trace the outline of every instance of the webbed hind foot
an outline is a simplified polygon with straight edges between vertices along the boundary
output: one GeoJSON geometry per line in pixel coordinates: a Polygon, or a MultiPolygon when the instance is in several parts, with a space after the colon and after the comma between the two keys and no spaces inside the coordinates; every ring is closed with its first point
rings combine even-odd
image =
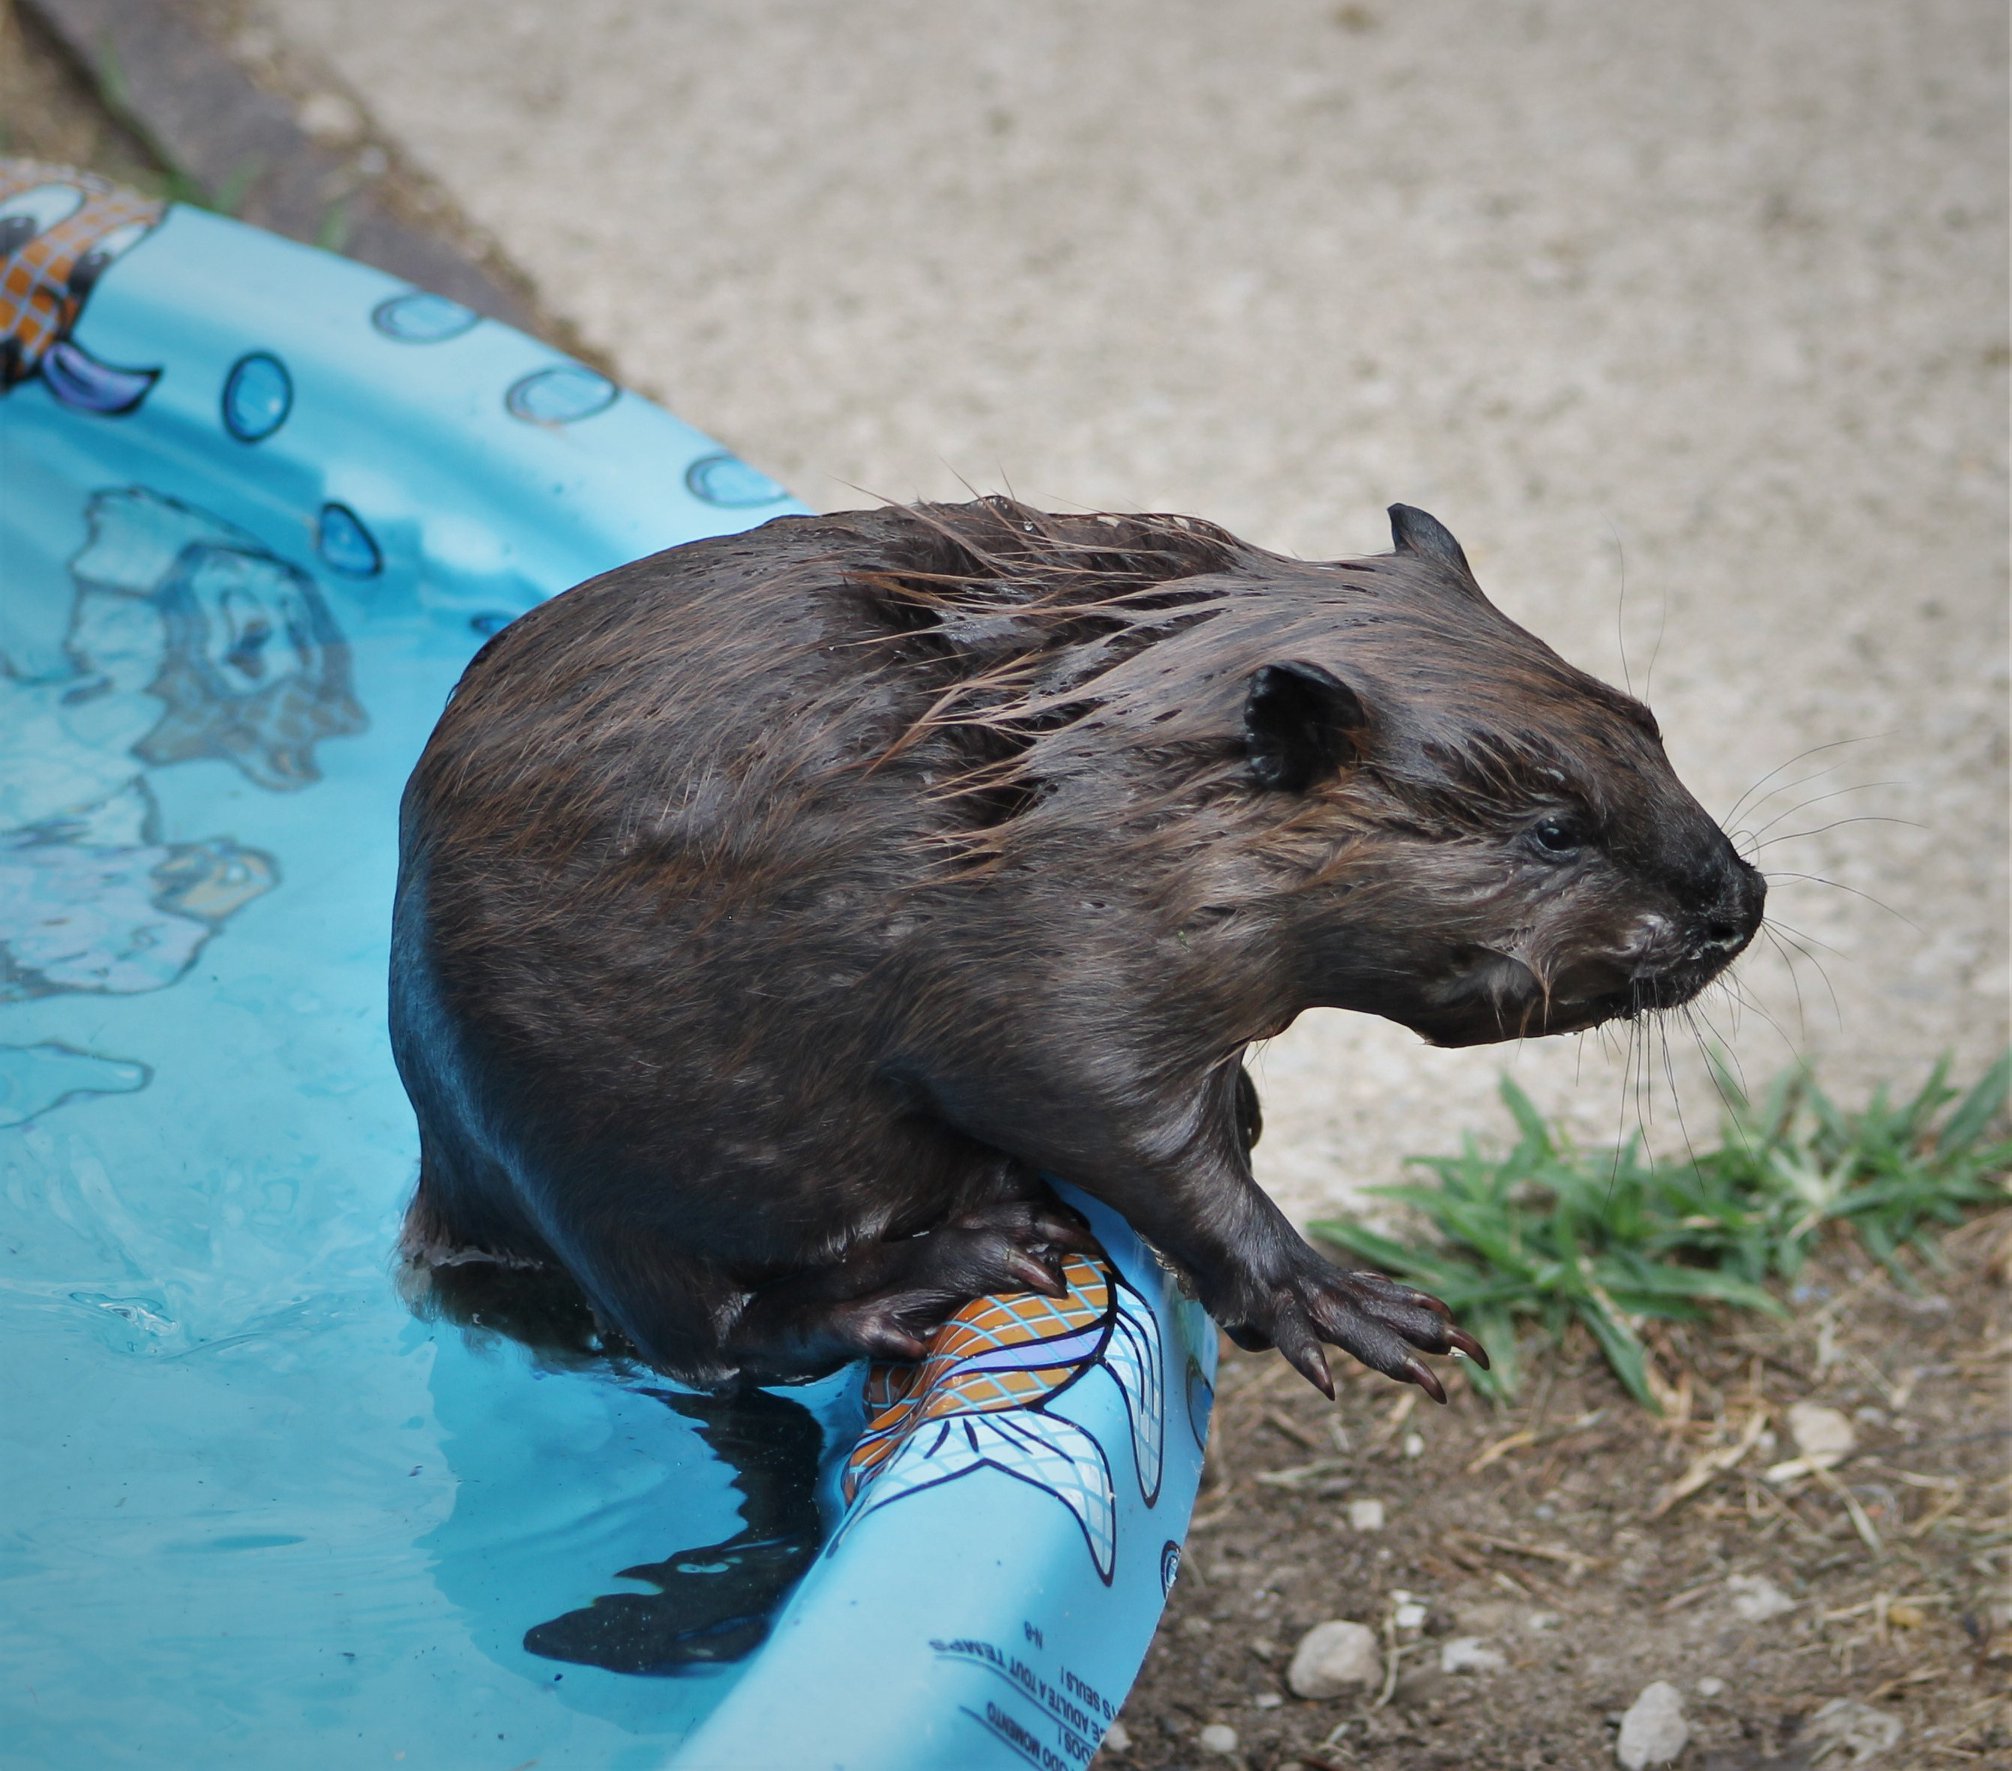
{"type": "Polygon", "coordinates": [[[864,1245],[827,1270],[779,1282],[756,1295],[728,1340],[730,1353],[750,1377],[783,1370],[826,1369],[854,1358],[918,1360],[926,1356],[928,1335],[968,1301],[993,1294],[1031,1291],[1056,1298],[1067,1294],[1061,1267],[1069,1254],[1102,1252],[1084,1219],[1043,1189],[1042,1193],[978,1206],[924,1234],[864,1245]]]}

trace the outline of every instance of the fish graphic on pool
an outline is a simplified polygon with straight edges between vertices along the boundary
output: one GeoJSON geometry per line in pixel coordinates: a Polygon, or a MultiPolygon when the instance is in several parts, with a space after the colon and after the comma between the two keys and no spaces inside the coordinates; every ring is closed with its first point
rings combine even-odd
{"type": "MultiPolygon", "coordinates": [[[[279,884],[275,857],[220,833],[172,829],[153,783],[162,769],[187,761],[228,761],[252,784],[276,792],[300,791],[320,779],[316,745],[363,730],[368,720],[352,694],[349,648],[314,581],[224,520],[140,486],[92,493],[83,512],[87,539],[68,564],[73,585],[67,630],[52,639],[10,623],[0,600],[0,1007],[66,994],[126,996],[169,988],[188,974],[205,946],[244,906],[279,884]]],[[[106,1054],[67,1052],[58,1064],[39,1045],[0,1038],[0,1123],[21,1123],[64,1101],[144,1086],[145,1065],[106,1054]]],[[[18,592],[8,561],[0,590],[18,592]]]]}
{"type": "Polygon", "coordinates": [[[0,160],[0,395],[39,375],[55,399],[68,407],[110,416],[131,412],[139,406],[161,372],[159,368],[118,367],[97,360],[71,336],[92,291],[104,272],[159,224],[166,205],[122,189],[94,175],[30,160],[0,160]]]}
{"type": "Polygon", "coordinates": [[[867,1513],[910,1495],[989,1468],[1052,1495],[1076,1517],[1101,1580],[1111,1582],[1116,1558],[1117,1507],[1109,1458],[1096,1438],[1049,1406],[1066,1390],[1099,1369],[1117,1383],[1126,1401],[1140,1495],[1149,1506],[1157,1501],[1162,1463],[1164,1381],[1159,1332],[1150,1308],[1107,1260],[1076,1254],[1064,1265],[1065,1297],[1018,1293],[975,1300],[939,1329],[923,1362],[873,1366],[867,1381],[868,1426],[849,1457],[841,1488],[849,1507],[840,1536],[867,1513]]]}

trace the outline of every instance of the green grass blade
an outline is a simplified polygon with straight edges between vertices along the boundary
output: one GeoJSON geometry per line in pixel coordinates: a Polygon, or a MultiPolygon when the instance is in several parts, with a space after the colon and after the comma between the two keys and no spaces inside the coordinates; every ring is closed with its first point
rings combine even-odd
{"type": "Polygon", "coordinates": [[[1948,1156],[1964,1151],[1979,1140],[1988,1126],[2004,1116],[2012,1086],[2012,1051],[2007,1051],[1991,1068],[1979,1082],[1962,1100],[1942,1126],[1934,1145],[1938,1154],[1948,1156]]]}

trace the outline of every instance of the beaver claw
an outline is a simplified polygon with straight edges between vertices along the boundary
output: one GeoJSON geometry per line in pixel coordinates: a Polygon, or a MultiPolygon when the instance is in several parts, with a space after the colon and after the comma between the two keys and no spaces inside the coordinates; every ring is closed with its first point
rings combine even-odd
{"type": "Polygon", "coordinates": [[[1102,1251],[1086,1221],[1072,1209],[1052,1199],[1017,1199],[975,1209],[925,1235],[878,1247],[882,1257],[898,1252],[900,1264],[876,1289],[833,1307],[828,1331],[855,1354],[877,1359],[912,1361],[926,1357],[928,1336],[964,1303],[986,1295],[1026,1291],[1058,1299],[1069,1295],[1064,1268],[1070,1254],[1097,1255],[1102,1251]]]}
{"type": "Polygon", "coordinates": [[[1395,1379],[1416,1384],[1438,1403],[1448,1399],[1438,1376],[1411,1349],[1442,1355],[1457,1351],[1487,1369],[1490,1360],[1478,1340],[1452,1324],[1448,1307],[1436,1297],[1371,1271],[1343,1272],[1309,1252],[1306,1260],[1290,1277],[1270,1290],[1266,1308],[1246,1312],[1245,1319],[1226,1328],[1232,1339],[1248,1351],[1273,1346],[1312,1384],[1332,1400],[1336,1389],[1321,1342],[1337,1344],[1364,1364],[1395,1379]]]}

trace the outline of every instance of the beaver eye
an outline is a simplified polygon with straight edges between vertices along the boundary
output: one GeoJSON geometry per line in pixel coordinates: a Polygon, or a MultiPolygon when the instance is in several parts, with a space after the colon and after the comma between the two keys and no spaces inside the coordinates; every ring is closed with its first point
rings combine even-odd
{"type": "Polygon", "coordinates": [[[1529,839],[1540,854],[1549,859],[1567,859],[1578,853],[1585,844],[1585,833],[1579,822],[1568,816],[1552,814],[1530,828],[1529,839]]]}

